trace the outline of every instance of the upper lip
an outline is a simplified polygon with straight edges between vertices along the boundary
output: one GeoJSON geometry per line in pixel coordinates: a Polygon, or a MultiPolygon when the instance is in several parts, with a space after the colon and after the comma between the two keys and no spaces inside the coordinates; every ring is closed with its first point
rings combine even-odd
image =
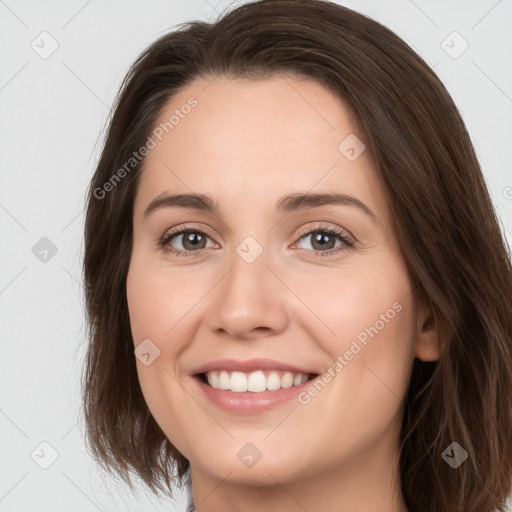
{"type": "Polygon", "coordinates": [[[260,358],[256,358],[248,360],[226,359],[220,359],[204,364],[194,370],[193,374],[199,374],[214,371],[224,370],[229,371],[238,371],[248,373],[258,370],[264,370],[268,371],[273,370],[278,370],[289,371],[294,373],[315,374],[315,372],[286,363],[275,360],[260,358]]]}

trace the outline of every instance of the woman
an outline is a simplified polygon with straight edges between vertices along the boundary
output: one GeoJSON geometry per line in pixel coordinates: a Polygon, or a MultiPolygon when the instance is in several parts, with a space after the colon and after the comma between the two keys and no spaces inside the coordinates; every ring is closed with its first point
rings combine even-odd
{"type": "Polygon", "coordinates": [[[419,512],[503,510],[512,477],[512,312],[512,268],[469,135],[449,94],[426,63],[392,32],[371,19],[328,1],[266,0],[242,5],[213,24],[194,22],[157,40],[134,63],[118,96],[102,154],[90,186],[86,224],[84,273],[90,341],[84,375],[84,408],[90,446],[97,460],[129,481],[134,472],[156,493],[186,483],[198,512],[272,510],[419,512]]]}

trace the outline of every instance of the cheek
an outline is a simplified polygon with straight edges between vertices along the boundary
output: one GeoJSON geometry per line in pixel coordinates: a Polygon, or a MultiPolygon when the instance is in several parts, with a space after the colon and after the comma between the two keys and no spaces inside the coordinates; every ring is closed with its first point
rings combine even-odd
{"type": "Polygon", "coordinates": [[[127,277],[127,299],[133,338],[136,345],[144,339],[149,338],[153,340],[163,349],[173,349],[182,337],[175,334],[182,326],[187,314],[198,301],[202,291],[199,282],[194,283],[190,280],[183,280],[183,272],[176,268],[172,272],[146,259],[133,257],[127,277]]]}
{"type": "Polygon", "coordinates": [[[170,328],[172,305],[169,299],[169,295],[164,293],[164,287],[157,286],[152,278],[151,273],[140,271],[135,268],[129,272],[127,282],[127,298],[132,334],[135,345],[139,343],[144,339],[149,338],[153,340],[157,343],[164,332],[170,328]]]}
{"type": "Polygon", "coordinates": [[[176,289],[183,289],[184,284],[171,279],[163,279],[161,271],[153,267],[142,259],[133,258],[127,277],[127,297],[132,335],[135,348],[148,339],[158,347],[158,356],[147,366],[137,359],[136,365],[140,386],[145,400],[153,417],[165,433],[167,437],[173,439],[173,444],[181,451],[187,448],[187,433],[174,418],[180,417],[180,411],[187,411],[187,403],[178,380],[179,376],[176,371],[178,358],[186,338],[180,330],[182,324],[178,321],[186,315],[189,301],[186,294],[175,294],[176,289]]]}
{"type": "Polygon", "coordinates": [[[414,354],[414,304],[407,275],[396,273],[379,276],[368,271],[366,277],[346,278],[342,284],[323,287],[322,293],[309,293],[308,298],[317,304],[316,314],[336,333],[331,332],[322,324],[310,333],[329,355],[333,364],[324,370],[325,387],[321,385],[302,396],[304,403],[309,402],[300,412],[303,416],[299,421],[308,422],[314,430],[325,434],[326,438],[344,440],[329,446],[331,453],[324,455],[337,460],[347,456],[351,450],[357,451],[371,445],[389,433],[390,425],[399,429],[399,416],[402,400],[407,391],[414,354]],[[320,411],[317,415],[311,412],[320,411]]]}
{"type": "MultiPolygon", "coordinates": [[[[394,258],[381,265],[353,266],[346,268],[342,278],[317,280],[315,287],[309,282],[303,282],[304,288],[298,292],[308,298],[308,305],[315,314],[315,319],[305,317],[302,326],[330,357],[332,362],[339,361],[335,367],[331,366],[330,371],[334,378],[329,379],[328,392],[319,397],[327,409],[330,400],[352,405],[348,408],[358,412],[352,417],[355,421],[359,418],[375,419],[375,411],[380,410],[383,414],[379,421],[387,422],[396,412],[407,389],[414,356],[415,315],[414,302],[408,272],[399,259],[394,258]]],[[[342,414],[340,407],[338,415],[351,414],[346,409],[342,414]]]]}
{"type": "Polygon", "coordinates": [[[368,346],[372,340],[379,340],[379,346],[385,345],[390,349],[404,346],[404,341],[410,339],[414,315],[410,282],[406,269],[395,261],[385,265],[347,266],[339,274],[327,273],[294,282],[294,290],[299,297],[307,297],[308,310],[302,317],[302,329],[310,331],[313,339],[320,340],[331,357],[350,349],[351,341],[356,340],[362,346],[368,346]],[[381,268],[389,269],[382,273],[381,268]]]}
{"type": "Polygon", "coordinates": [[[171,284],[162,280],[159,272],[143,260],[136,257],[132,259],[128,274],[126,286],[131,332],[135,348],[145,346],[149,347],[150,357],[147,365],[140,359],[136,360],[139,379],[146,399],[151,410],[154,399],[162,394],[162,386],[166,387],[171,384],[172,377],[174,373],[176,357],[179,351],[177,336],[175,342],[169,342],[177,328],[172,327],[177,322],[176,307],[180,308],[180,302],[173,298],[171,284]]]}

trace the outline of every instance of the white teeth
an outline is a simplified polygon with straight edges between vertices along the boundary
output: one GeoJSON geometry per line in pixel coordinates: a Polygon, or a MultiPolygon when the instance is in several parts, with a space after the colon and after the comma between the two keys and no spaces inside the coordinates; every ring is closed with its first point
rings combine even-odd
{"type": "Polygon", "coordinates": [[[238,371],[230,372],[224,370],[207,372],[206,377],[210,386],[216,389],[229,390],[233,392],[262,392],[267,390],[271,391],[288,388],[302,384],[308,380],[308,374],[302,373],[283,372],[273,371],[265,373],[264,371],[255,371],[248,374],[238,371]]]}
{"type": "Polygon", "coordinates": [[[266,386],[267,390],[277,390],[281,388],[281,383],[279,375],[277,372],[272,372],[268,375],[267,380],[267,384],[266,386]]]}
{"type": "Polygon", "coordinates": [[[219,389],[226,390],[230,389],[230,375],[225,371],[221,371],[219,375],[219,381],[218,385],[219,389]]]}
{"type": "Polygon", "coordinates": [[[247,381],[247,387],[248,391],[255,392],[261,392],[266,390],[266,377],[262,371],[256,371],[249,374],[247,381]]]}
{"type": "Polygon", "coordinates": [[[236,392],[243,392],[247,391],[247,382],[248,380],[246,375],[241,372],[235,371],[231,373],[230,390],[236,392]]]}
{"type": "Polygon", "coordinates": [[[281,386],[284,388],[288,388],[293,386],[294,382],[294,377],[292,373],[290,372],[286,372],[281,379],[281,386]]]}
{"type": "Polygon", "coordinates": [[[219,386],[219,377],[217,372],[212,372],[212,373],[208,375],[208,379],[209,383],[212,387],[218,388],[219,386]]]}

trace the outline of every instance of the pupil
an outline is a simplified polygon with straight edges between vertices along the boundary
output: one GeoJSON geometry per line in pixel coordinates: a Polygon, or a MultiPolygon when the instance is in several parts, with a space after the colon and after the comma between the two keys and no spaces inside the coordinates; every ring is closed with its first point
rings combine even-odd
{"type": "Polygon", "coordinates": [[[317,233],[314,237],[314,241],[320,245],[320,248],[325,249],[325,245],[329,245],[329,239],[332,238],[331,235],[319,232],[317,232],[317,233]]]}
{"type": "Polygon", "coordinates": [[[184,237],[184,245],[186,248],[186,243],[190,243],[192,247],[197,249],[199,244],[202,242],[202,238],[200,234],[196,233],[190,233],[184,237]]]}

